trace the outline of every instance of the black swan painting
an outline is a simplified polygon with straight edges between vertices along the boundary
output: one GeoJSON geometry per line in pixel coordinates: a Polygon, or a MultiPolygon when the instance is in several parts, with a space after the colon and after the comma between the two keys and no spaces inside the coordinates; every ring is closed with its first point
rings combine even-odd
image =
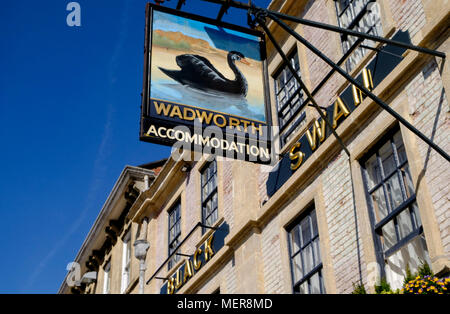
{"type": "Polygon", "coordinates": [[[227,56],[228,64],[235,75],[235,79],[233,80],[228,79],[214,67],[208,59],[199,55],[189,54],[178,55],[176,58],[176,63],[182,70],[171,70],[158,67],[161,71],[171,78],[183,85],[202,90],[211,90],[233,94],[237,96],[246,97],[248,90],[248,84],[245,77],[235,64],[236,60],[248,65],[249,65],[243,54],[237,51],[230,51],[227,56]]]}

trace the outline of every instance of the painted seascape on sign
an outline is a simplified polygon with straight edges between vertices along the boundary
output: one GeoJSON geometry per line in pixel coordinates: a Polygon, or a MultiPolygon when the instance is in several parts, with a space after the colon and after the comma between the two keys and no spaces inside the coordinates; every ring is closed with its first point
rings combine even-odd
{"type": "Polygon", "coordinates": [[[206,23],[157,11],[153,11],[151,66],[151,79],[150,98],[170,102],[206,109],[259,121],[266,122],[265,106],[263,88],[263,73],[259,37],[206,23]]]}

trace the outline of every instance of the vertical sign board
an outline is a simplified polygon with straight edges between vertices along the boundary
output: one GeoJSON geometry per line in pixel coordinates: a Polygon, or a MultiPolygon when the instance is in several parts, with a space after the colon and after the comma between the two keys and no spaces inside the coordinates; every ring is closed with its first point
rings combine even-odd
{"type": "Polygon", "coordinates": [[[141,113],[140,140],[170,146],[176,143],[185,148],[235,158],[264,163],[270,163],[271,159],[270,139],[268,129],[270,114],[266,89],[267,77],[264,36],[260,32],[173,10],[169,8],[148,4],[146,12],[146,30],[143,95],[141,113]]]}

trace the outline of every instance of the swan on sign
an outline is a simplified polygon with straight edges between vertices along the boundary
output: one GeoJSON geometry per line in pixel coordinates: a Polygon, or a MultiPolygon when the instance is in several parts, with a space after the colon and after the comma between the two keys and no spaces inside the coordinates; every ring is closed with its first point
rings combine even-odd
{"type": "Polygon", "coordinates": [[[249,66],[249,63],[243,54],[237,51],[229,51],[227,58],[228,64],[235,75],[235,80],[229,80],[214,67],[208,59],[198,55],[188,54],[178,55],[176,58],[176,63],[182,70],[171,70],[158,67],[161,71],[171,78],[180,83],[196,89],[205,90],[213,90],[232,94],[244,97],[247,95],[248,89],[248,84],[245,77],[234,62],[239,61],[249,66]]]}

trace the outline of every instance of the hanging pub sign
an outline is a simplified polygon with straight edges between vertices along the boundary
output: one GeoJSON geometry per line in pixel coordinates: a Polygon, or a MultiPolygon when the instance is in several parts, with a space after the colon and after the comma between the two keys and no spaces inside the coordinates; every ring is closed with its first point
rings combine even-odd
{"type": "Polygon", "coordinates": [[[271,162],[270,136],[268,130],[270,115],[266,87],[267,77],[264,36],[260,32],[159,6],[148,4],[146,12],[146,28],[143,95],[141,110],[140,140],[171,146],[176,145],[185,149],[263,163],[271,162]]]}

